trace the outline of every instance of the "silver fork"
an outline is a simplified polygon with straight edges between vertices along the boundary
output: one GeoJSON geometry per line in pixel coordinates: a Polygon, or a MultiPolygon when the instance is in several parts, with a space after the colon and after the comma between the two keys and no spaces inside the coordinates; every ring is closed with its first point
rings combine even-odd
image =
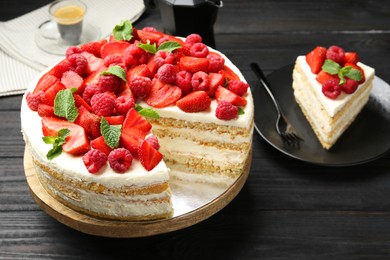
{"type": "Polygon", "coordinates": [[[251,63],[250,66],[253,71],[261,82],[262,86],[266,89],[274,104],[278,114],[275,127],[277,132],[281,137],[284,142],[289,145],[299,145],[299,142],[304,141],[297,133],[293,126],[289,122],[286,117],[283,113],[281,109],[270,88],[266,78],[260,67],[257,63],[251,63]]]}

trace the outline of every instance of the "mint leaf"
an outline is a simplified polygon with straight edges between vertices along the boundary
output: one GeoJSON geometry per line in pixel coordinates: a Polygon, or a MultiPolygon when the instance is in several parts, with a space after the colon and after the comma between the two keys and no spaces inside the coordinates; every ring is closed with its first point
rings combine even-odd
{"type": "Polygon", "coordinates": [[[116,40],[122,40],[129,41],[132,39],[133,35],[132,36],[133,31],[133,27],[130,21],[128,20],[124,20],[119,23],[119,24],[115,26],[112,32],[112,34],[116,40]]]}
{"type": "Polygon", "coordinates": [[[341,66],[337,63],[332,60],[326,59],[322,67],[323,70],[328,73],[332,75],[334,75],[338,74],[341,69],[341,66]]]}
{"type": "Polygon", "coordinates": [[[121,130],[122,126],[120,125],[110,125],[104,117],[102,117],[101,120],[100,125],[101,133],[106,143],[110,148],[114,149],[119,146],[119,141],[121,133],[121,130]]]}
{"type": "Polygon", "coordinates": [[[141,106],[140,105],[136,104],[135,109],[141,116],[146,117],[157,119],[159,119],[160,118],[158,113],[154,110],[149,108],[144,108],[141,106]]]}
{"type": "Polygon", "coordinates": [[[78,110],[76,106],[75,105],[75,101],[72,92],[72,90],[68,89],[64,89],[66,90],[60,90],[57,94],[54,101],[54,114],[60,117],[62,117],[66,118],[69,122],[74,122],[76,119],[78,115],[78,110]]]}
{"type": "Polygon", "coordinates": [[[154,54],[157,52],[156,44],[155,43],[153,44],[147,43],[145,44],[138,44],[137,46],[149,53],[154,54]]]}
{"type": "Polygon", "coordinates": [[[238,115],[244,115],[245,113],[244,109],[243,109],[240,107],[238,107],[238,115]]]}
{"type": "Polygon", "coordinates": [[[172,41],[167,41],[163,42],[158,48],[157,51],[163,50],[169,52],[173,52],[173,51],[182,47],[178,42],[172,41]]]}
{"type": "Polygon", "coordinates": [[[70,130],[65,128],[63,129],[62,129],[58,132],[57,136],[46,136],[42,137],[43,141],[47,144],[51,144],[53,145],[52,149],[49,150],[46,156],[48,160],[51,160],[59,156],[62,152],[62,146],[66,141],[66,137],[68,137],[70,133],[70,130]]]}
{"type": "Polygon", "coordinates": [[[345,76],[353,80],[358,81],[358,82],[362,80],[363,76],[361,71],[352,67],[353,66],[348,66],[344,68],[351,68],[343,74],[345,75],[345,76]]]}
{"type": "Polygon", "coordinates": [[[101,73],[101,75],[112,75],[116,76],[120,78],[124,81],[126,82],[126,73],[124,69],[120,66],[116,65],[112,66],[110,66],[107,70],[101,73]]]}

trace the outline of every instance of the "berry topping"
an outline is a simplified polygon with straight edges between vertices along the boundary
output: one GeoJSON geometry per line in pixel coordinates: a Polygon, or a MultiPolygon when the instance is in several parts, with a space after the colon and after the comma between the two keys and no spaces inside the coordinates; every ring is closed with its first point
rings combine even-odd
{"type": "Polygon", "coordinates": [[[155,135],[150,135],[146,137],[145,140],[145,141],[149,142],[151,146],[157,150],[159,150],[160,146],[158,139],[155,135]]]}
{"type": "Polygon", "coordinates": [[[322,91],[325,96],[331,99],[335,99],[339,96],[341,92],[341,88],[339,85],[339,80],[337,79],[328,79],[322,86],[322,91]]]}
{"type": "Polygon", "coordinates": [[[174,55],[170,52],[165,51],[161,50],[156,53],[153,59],[154,59],[154,62],[158,68],[165,64],[173,64],[175,60],[174,59],[174,55]]]}
{"type": "Polygon", "coordinates": [[[119,114],[124,115],[132,108],[134,108],[135,102],[134,98],[131,96],[119,96],[115,101],[115,106],[116,110],[119,114]]]}
{"type": "Polygon", "coordinates": [[[200,43],[195,43],[191,46],[189,52],[190,50],[190,56],[202,58],[205,58],[209,53],[209,51],[206,45],[202,43],[198,42],[200,43]]]}
{"type": "Polygon", "coordinates": [[[312,73],[316,74],[319,72],[320,72],[322,66],[326,58],[327,52],[327,51],[325,47],[317,46],[311,52],[306,55],[306,61],[310,67],[312,72],[312,73]]]}
{"type": "Polygon", "coordinates": [[[92,149],[83,155],[82,159],[84,164],[89,172],[92,173],[96,173],[106,164],[107,160],[107,156],[104,152],[94,149],[92,149]]]}
{"type": "Polygon", "coordinates": [[[195,91],[190,93],[176,102],[176,105],[182,110],[189,113],[198,112],[203,111],[209,108],[211,103],[211,100],[208,95],[205,91],[195,91]]]}
{"type": "Polygon", "coordinates": [[[112,74],[109,74],[105,75],[101,75],[98,80],[98,83],[97,83],[100,87],[100,91],[103,92],[108,92],[106,91],[114,92],[119,89],[120,89],[123,83],[122,79],[112,74]]]}
{"type": "Polygon", "coordinates": [[[344,62],[346,63],[350,63],[357,64],[359,62],[359,58],[357,53],[355,52],[346,52],[344,58],[344,62]]]}
{"type": "Polygon", "coordinates": [[[123,148],[118,148],[113,150],[112,150],[108,156],[108,160],[111,167],[115,172],[119,173],[123,173],[127,171],[130,167],[132,163],[133,157],[129,151],[127,149],[123,148]]]}
{"type": "Polygon", "coordinates": [[[115,41],[113,42],[109,42],[105,44],[101,47],[101,56],[103,59],[108,56],[111,55],[115,54],[121,56],[122,56],[125,51],[130,45],[131,44],[125,41],[115,41]]]}
{"type": "Polygon", "coordinates": [[[219,101],[223,100],[228,102],[236,106],[245,106],[247,102],[247,101],[245,98],[241,97],[233,92],[221,86],[218,86],[215,92],[215,96],[217,101],[219,101]]]}
{"type": "Polygon", "coordinates": [[[122,57],[116,54],[111,54],[113,55],[109,55],[104,58],[103,63],[104,61],[104,66],[109,67],[111,65],[115,65],[122,64],[123,62],[123,61],[122,57]]]}
{"type": "Polygon", "coordinates": [[[194,73],[191,80],[191,84],[194,91],[197,91],[202,90],[207,91],[209,88],[210,84],[210,80],[208,74],[202,71],[200,71],[195,73],[194,73]]]}
{"type": "Polygon", "coordinates": [[[185,43],[192,43],[190,44],[198,43],[202,42],[202,37],[198,34],[193,33],[193,34],[188,35],[185,40],[185,43]]]}
{"type": "Polygon", "coordinates": [[[61,82],[66,88],[70,89],[75,88],[77,89],[77,93],[81,93],[83,91],[84,87],[84,81],[82,77],[77,73],[73,71],[68,71],[63,73],[61,78],[61,82]]]}
{"type": "Polygon", "coordinates": [[[218,102],[218,103],[215,114],[218,119],[225,120],[230,120],[238,117],[238,108],[229,102],[222,100],[218,102]]]}
{"type": "Polygon", "coordinates": [[[355,92],[356,91],[359,84],[360,83],[352,79],[346,78],[346,79],[345,83],[341,85],[341,87],[342,91],[348,94],[351,94],[355,92]]]}
{"type": "Polygon", "coordinates": [[[161,82],[168,83],[175,83],[176,77],[176,70],[174,65],[170,64],[163,64],[157,71],[156,76],[161,82]]]}
{"type": "Polygon", "coordinates": [[[138,150],[139,158],[141,163],[147,171],[149,171],[156,167],[158,164],[162,159],[162,154],[157,150],[147,141],[143,141],[139,147],[139,152],[138,150]]]}
{"type": "Polygon", "coordinates": [[[224,66],[225,61],[223,57],[218,54],[214,53],[209,53],[206,58],[208,59],[209,63],[208,70],[211,72],[217,72],[221,70],[224,66]]]}
{"type": "Polygon", "coordinates": [[[180,69],[186,70],[192,73],[199,72],[197,71],[202,71],[207,72],[208,66],[209,66],[209,62],[207,58],[201,58],[185,56],[181,58],[180,57],[179,66],[182,68],[180,69]]]}
{"type": "Polygon", "coordinates": [[[101,93],[100,85],[96,83],[97,84],[88,84],[85,88],[83,93],[83,97],[86,102],[89,103],[91,102],[91,98],[96,94],[101,93]]]}
{"type": "Polygon", "coordinates": [[[77,53],[72,55],[71,55],[66,59],[69,61],[73,68],[76,73],[83,77],[87,75],[88,71],[88,62],[86,58],[82,55],[77,53]]]}
{"type": "Polygon", "coordinates": [[[104,40],[101,41],[89,42],[81,45],[80,48],[81,50],[92,54],[97,57],[101,57],[101,47],[107,42],[104,40]]]}
{"type": "Polygon", "coordinates": [[[113,112],[115,108],[115,98],[110,94],[106,92],[104,93],[99,93],[92,96],[91,100],[91,104],[92,110],[96,115],[101,116],[110,116],[113,112]]]}
{"type": "Polygon", "coordinates": [[[169,84],[164,83],[159,80],[155,78],[156,79],[152,79],[151,90],[149,94],[144,100],[147,104],[156,108],[163,108],[175,103],[182,95],[182,92],[180,88],[176,86],[169,84]]]}
{"type": "Polygon", "coordinates": [[[131,68],[130,67],[145,63],[148,61],[149,57],[148,53],[146,51],[134,44],[131,44],[130,46],[126,48],[123,55],[124,55],[124,61],[127,67],[131,68]]]}
{"type": "Polygon", "coordinates": [[[66,51],[66,57],[67,59],[70,55],[78,53],[80,53],[83,51],[79,48],[81,47],[75,46],[70,46],[66,51]]]}
{"type": "Polygon", "coordinates": [[[70,70],[74,70],[74,69],[71,63],[68,59],[64,59],[53,67],[48,73],[49,74],[54,76],[60,79],[63,73],[70,70]]]}
{"type": "Polygon", "coordinates": [[[133,76],[128,83],[131,90],[136,97],[138,97],[142,98],[146,96],[150,93],[151,87],[151,82],[152,82],[150,78],[141,76],[133,76]]]}
{"type": "Polygon", "coordinates": [[[228,89],[240,96],[242,96],[247,92],[249,85],[246,83],[242,81],[238,80],[230,80],[227,85],[227,89],[228,89]]]}
{"type": "Polygon", "coordinates": [[[184,96],[191,92],[192,90],[192,82],[191,84],[192,75],[190,72],[183,70],[181,71],[179,71],[176,75],[176,80],[175,82],[176,86],[180,87],[182,91],[182,95],[184,96]]]}
{"type": "Polygon", "coordinates": [[[332,60],[341,65],[345,64],[344,63],[345,52],[341,47],[333,45],[328,48],[326,52],[326,59],[328,59],[332,60]]]}
{"type": "Polygon", "coordinates": [[[32,93],[28,92],[26,95],[26,98],[27,104],[32,111],[37,111],[38,109],[39,103],[40,105],[45,97],[45,93],[41,90],[36,93],[32,93]]]}

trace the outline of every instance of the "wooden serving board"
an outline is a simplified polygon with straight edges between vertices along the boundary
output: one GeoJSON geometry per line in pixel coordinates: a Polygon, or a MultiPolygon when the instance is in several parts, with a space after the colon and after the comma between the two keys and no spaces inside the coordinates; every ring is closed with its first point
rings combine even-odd
{"type": "MultiPolygon", "coordinates": [[[[56,200],[50,195],[46,191],[42,186],[39,180],[34,167],[31,156],[26,147],[24,155],[24,168],[27,181],[33,197],[42,210],[60,222],[72,228],[85,233],[98,236],[124,238],[148,236],[165,233],[185,228],[200,222],[208,218],[216,213],[232,201],[242,188],[246,181],[249,174],[249,166],[245,171],[231,186],[225,189],[213,199],[192,209],[179,210],[173,217],[165,219],[150,221],[116,221],[96,218],[76,211],[68,207],[56,200]]],[[[173,190],[173,204],[175,210],[175,202],[184,198],[180,198],[180,192],[175,195],[175,191],[173,190]]]]}

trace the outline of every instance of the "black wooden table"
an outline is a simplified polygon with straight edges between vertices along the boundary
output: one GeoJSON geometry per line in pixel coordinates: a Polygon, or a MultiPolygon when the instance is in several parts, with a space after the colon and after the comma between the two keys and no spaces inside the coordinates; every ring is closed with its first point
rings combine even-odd
{"type": "MultiPolygon", "coordinates": [[[[41,211],[31,197],[23,170],[24,143],[20,131],[20,108],[21,96],[0,97],[0,259],[114,259],[123,257],[129,259],[221,259],[390,259],[390,154],[367,164],[351,167],[322,167],[295,160],[277,151],[255,133],[254,138],[252,168],[247,182],[238,196],[226,207],[210,218],[189,228],[162,235],[132,239],[115,239],[91,236],[68,228],[41,211]]],[[[375,67],[377,75],[390,83],[390,1],[336,0],[324,0],[320,2],[308,0],[295,1],[251,0],[240,1],[224,0],[224,6],[219,11],[215,29],[216,48],[223,52],[240,68],[250,85],[256,85],[257,81],[249,66],[250,61],[258,61],[267,73],[294,62],[296,56],[305,53],[316,45],[328,46],[336,44],[358,52],[363,62],[375,67]]],[[[0,13],[0,20],[6,21],[50,2],[20,0],[3,3],[0,13]]],[[[153,26],[163,30],[158,8],[147,13],[134,25],[138,27],[153,26]]]]}

